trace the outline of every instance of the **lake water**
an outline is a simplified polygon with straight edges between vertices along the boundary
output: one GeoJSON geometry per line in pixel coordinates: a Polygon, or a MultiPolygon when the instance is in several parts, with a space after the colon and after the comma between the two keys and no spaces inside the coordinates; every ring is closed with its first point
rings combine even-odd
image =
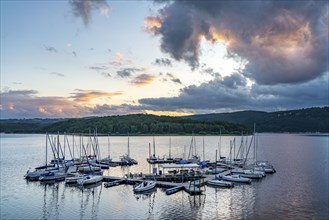
{"type": "MultiPolygon", "coordinates": [[[[267,160],[274,165],[277,172],[272,175],[268,175],[260,181],[253,181],[251,185],[238,185],[231,189],[226,189],[206,187],[206,191],[200,196],[191,196],[183,191],[167,196],[163,190],[159,188],[155,191],[144,195],[134,195],[132,185],[122,185],[106,189],[101,183],[98,187],[81,189],[73,186],[66,186],[64,182],[47,185],[36,182],[26,181],[23,177],[28,168],[32,168],[44,164],[45,158],[45,135],[23,135],[1,134],[1,168],[0,219],[325,219],[329,219],[328,173],[329,141],[328,136],[317,136],[293,134],[259,134],[258,139],[257,159],[262,160],[267,160]]],[[[152,143],[152,136],[132,136],[130,140],[130,156],[138,160],[139,165],[126,168],[117,167],[104,171],[104,175],[122,176],[130,172],[135,173],[149,173],[151,168],[146,161],[149,152],[148,143],[152,143]]],[[[118,160],[121,155],[127,153],[127,137],[110,137],[112,159],[118,160]]],[[[185,145],[187,152],[190,145],[191,137],[185,136],[173,136],[172,141],[172,155],[177,156],[182,156],[185,145]]],[[[213,161],[219,140],[219,136],[205,136],[205,158],[213,161]]],[[[161,156],[168,153],[169,137],[161,136],[156,138],[156,154],[161,156]]],[[[229,156],[229,145],[234,136],[221,136],[221,146],[222,155],[229,156]]],[[[102,155],[107,156],[107,137],[99,137],[102,155]]],[[[202,137],[196,136],[198,154],[202,156],[202,137]]],[[[236,146],[240,145],[240,137],[236,137],[236,146]]]]}

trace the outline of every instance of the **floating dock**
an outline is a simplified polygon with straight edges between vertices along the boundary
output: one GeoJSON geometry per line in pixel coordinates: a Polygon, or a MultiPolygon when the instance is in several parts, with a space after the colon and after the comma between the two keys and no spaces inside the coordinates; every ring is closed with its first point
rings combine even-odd
{"type": "MultiPolygon", "coordinates": [[[[192,181],[182,182],[177,182],[161,181],[155,180],[157,188],[158,187],[165,188],[169,188],[166,190],[166,194],[169,195],[173,194],[181,190],[183,190],[192,195],[203,194],[201,193],[205,190],[200,188],[206,184],[207,180],[214,179],[216,175],[208,175],[206,176],[194,176],[194,178],[192,181]]],[[[109,176],[103,176],[103,182],[107,182],[103,185],[106,187],[110,187],[115,186],[122,184],[132,184],[130,185],[138,184],[146,180],[142,177],[132,178],[123,177],[125,178],[109,176]]]]}

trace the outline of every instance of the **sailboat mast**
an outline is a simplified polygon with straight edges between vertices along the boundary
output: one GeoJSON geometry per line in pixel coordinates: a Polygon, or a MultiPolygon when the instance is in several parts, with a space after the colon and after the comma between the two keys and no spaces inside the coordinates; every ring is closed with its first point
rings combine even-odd
{"type": "Polygon", "coordinates": [[[256,144],[257,140],[258,142],[255,130],[256,129],[256,125],[254,122],[254,128],[253,132],[255,137],[254,142],[254,160],[257,161],[257,151],[256,146],[257,148],[257,142],[256,144]]]}
{"type": "Polygon", "coordinates": [[[220,132],[219,145],[219,151],[218,149],[219,157],[219,161],[221,158],[221,129],[220,127],[220,132]]]}
{"type": "Polygon", "coordinates": [[[153,151],[154,155],[153,153],[154,157],[156,155],[155,150],[155,139],[153,135],[153,151]]]}
{"type": "Polygon", "coordinates": [[[110,144],[109,133],[108,136],[108,158],[110,158],[110,144]]]}
{"type": "Polygon", "coordinates": [[[171,158],[171,137],[170,135],[169,144],[169,158],[171,158]]]}
{"type": "Polygon", "coordinates": [[[72,157],[73,161],[75,157],[74,156],[74,150],[75,146],[74,137],[74,133],[72,134],[73,144],[73,159],[72,157]]]}
{"type": "Polygon", "coordinates": [[[47,148],[48,144],[48,133],[46,133],[46,153],[45,164],[47,169],[47,150],[48,146],[47,148]]]}
{"type": "Polygon", "coordinates": [[[130,146],[129,139],[129,133],[128,135],[128,156],[130,156],[130,147],[129,144],[130,146]]]}
{"type": "Polygon", "coordinates": [[[204,135],[203,137],[203,161],[205,161],[205,148],[204,139],[204,135]]]}
{"type": "Polygon", "coordinates": [[[149,142],[149,158],[151,158],[151,144],[149,142]]]}

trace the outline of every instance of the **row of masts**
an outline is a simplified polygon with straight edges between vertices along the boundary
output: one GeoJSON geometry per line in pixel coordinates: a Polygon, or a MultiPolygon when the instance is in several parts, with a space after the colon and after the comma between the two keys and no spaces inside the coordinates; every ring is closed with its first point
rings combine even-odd
{"type": "MultiPolygon", "coordinates": [[[[216,149],[215,158],[214,158],[216,162],[222,162],[226,163],[235,164],[245,165],[249,159],[256,161],[257,159],[257,136],[254,134],[249,142],[248,137],[241,134],[241,139],[240,144],[237,148],[236,139],[237,138],[233,138],[233,140],[230,140],[229,149],[229,153],[226,157],[222,153],[222,143],[221,130],[218,143],[218,148],[216,149]],[[251,152],[253,152],[252,158],[250,156],[251,152]]],[[[189,150],[187,155],[186,150],[186,145],[184,148],[183,157],[173,159],[171,152],[171,135],[169,138],[169,157],[164,157],[156,156],[156,148],[155,139],[153,135],[153,154],[151,148],[151,143],[149,143],[149,156],[147,160],[150,164],[161,163],[196,163],[201,162],[206,161],[205,156],[205,140],[203,136],[202,140],[202,161],[201,158],[197,153],[197,149],[195,136],[193,133],[191,140],[189,150]]]]}

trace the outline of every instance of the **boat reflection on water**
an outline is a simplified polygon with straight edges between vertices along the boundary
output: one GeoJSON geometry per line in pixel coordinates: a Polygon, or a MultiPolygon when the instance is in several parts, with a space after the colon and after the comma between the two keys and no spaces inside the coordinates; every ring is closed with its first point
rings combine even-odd
{"type": "Polygon", "coordinates": [[[44,198],[43,211],[43,219],[47,219],[51,218],[58,219],[60,218],[60,209],[64,206],[65,194],[66,188],[58,184],[53,184],[57,181],[54,181],[51,183],[47,181],[46,183],[42,183],[42,184],[44,188],[44,193],[43,200],[44,198]]]}
{"type": "Polygon", "coordinates": [[[199,195],[188,195],[188,197],[189,203],[191,208],[203,208],[206,200],[206,196],[205,194],[201,194],[199,195]]]}
{"type": "Polygon", "coordinates": [[[102,186],[102,182],[98,182],[93,184],[83,185],[77,184],[76,186],[83,191],[83,190],[88,189],[92,189],[97,187],[102,186]]]}
{"type": "Polygon", "coordinates": [[[155,195],[157,191],[157,188],[154,188],[147,191],[139,192],[134,192],[134,196],[136,199],[137,200],[141,199],[144,200],[150,198],[150,197],[155,195]]]}
{"type": "Polygon", "coordinates": [[[102,190],[102,182],[97,182],[99,183],[92,184],[85,186],[83,186],[79,185],[78,188],[81,189],[81,193],[80,208],[80,219],[98,219],[99,207],[102,190]],[[85,216],[88,212],[91,216],[85,216]]]}

